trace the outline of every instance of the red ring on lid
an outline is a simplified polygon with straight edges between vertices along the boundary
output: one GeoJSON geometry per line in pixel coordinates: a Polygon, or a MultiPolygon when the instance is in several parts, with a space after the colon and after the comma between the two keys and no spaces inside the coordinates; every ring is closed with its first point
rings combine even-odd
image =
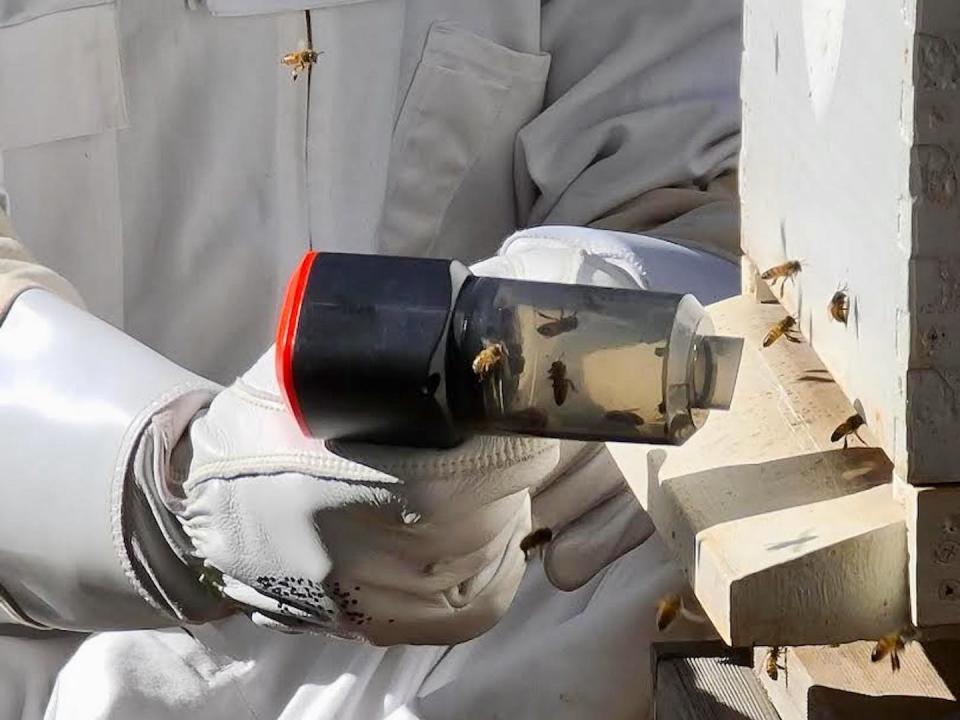
{"type": "Polygon", "coordinates": [[[315,251],[308,251],[302,259],[289,280],[277,327],[275,355],[276,371],[279,387],[287,405],[305,436],[311,437],[311,432],[302,411],[296,392],[293,375],[293,356],[298,328],[301,308],[312,266],[319,254],[315,251]]]}

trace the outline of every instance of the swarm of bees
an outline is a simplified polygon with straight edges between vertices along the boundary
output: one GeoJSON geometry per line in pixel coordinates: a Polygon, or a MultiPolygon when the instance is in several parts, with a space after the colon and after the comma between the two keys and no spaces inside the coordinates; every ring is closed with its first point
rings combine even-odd
{"type": "Polygon", "coordinates": [[[896,672],[900,670],[901,666],[900,654],[905,650],[907,644],[918,638],[920,632],[910,627],[884,635],[878,640],[871,652],[871,662],[879,662],[889,655],[892,671],[896,672]]]}
{"type": "Polygon", "coordinates": [[[836,442],[842,439],[844,449],[848,449],[848,443],[850,435],[854,435],[865,445],[867,444],[859,434],[859,430],[866,422],[862,416],[857,413],[849,417],[834,430],[830,437],[831,442],[836,442]]]}
{"type": "Polygon", "coordinates": [[[309,69],[318,60],[320,53],[307,46],[305,42],[301,42],[301,46],[295,51],[284,55],[281,59],[281,64],[285,65],[291,68],[292,81],[296,81],[301,74],[309,69]]]}
{"type": "Polygon", "coordinates": [[[525,560],[529,561],[533,552],[538,549],[542,549],[545,545],[551,541],[553,537],[553,532],[548,526],[534,530],[523,538],[520,543],[520,550],[523,552],[525,560]]]}

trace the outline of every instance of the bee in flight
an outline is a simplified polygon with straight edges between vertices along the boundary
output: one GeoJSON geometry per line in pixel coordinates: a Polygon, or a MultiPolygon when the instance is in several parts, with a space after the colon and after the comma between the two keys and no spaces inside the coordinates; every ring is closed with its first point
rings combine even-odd
{"type": "Polygon", "coordinates": [[[568,391],[576,392],[576,388],[574,384],[567,376],[567,367],[562,361],[557,360],[552,363],[547,375],[552,385],[554,399],[557,406],[562,406],[567,397],[568,391]]]}
{"type": "Polygon", "coordinates": [[[603,413],[603,419],[608,422],[631,427],[638,427],[644,424],[644,419],[636,412],[632,410],[614,410],[603,413]]]}
{"type": "Polygon", "coordinates": [[[786,667],[779,664],[780,659],[786,655],[780,646],[774,646],[769,648],[764,661],[764,669],[766,673],[772,680],[776,681],[779,676],[779,670],[786,670],[786,667]]]}
{"type": "Polygon", "coordinates": [[[676,593],[670,593],[659,600],[657,604],[656,624],[659,631],[664,631],[675,619],[680,612],[682,605],[682,598],[680,594],[676,593]]]}
{"type": "Polygon", "coordinates": [[[657,603],[656,622],[658,631],[663,631],[671,625],[678,616],[682,616],[688,620],[697,623],[702,623],[706,622],[706,618],[686,608],[682,596],[678,593],[671,593],[662,597],[657,603]]]}
{"type": "Polygon", "coordinates": [[[849,417],[834,430],[830,437],[831,442],[836,442],[843,439],[843,448],[847,449],[850,435],[854,435],[865,445],[867,444],[859,434],[858,429],[866,424],[864,418],[858,414],[849,417]]]}
{"type": "Polygon", "coordinates": [[[828,305],[828,312],[831,318],[846,325],[848,320],[849,300],[845,287],[834,293],[828,305]]]}
{"type": "Polygon", "coordinates": [[[524,555],[525,560],[530,560],[530,553],[539,548],[541,548],[552,540],[553,536],[552,530],[547,527],[536,529],[524,537],[520,543],[520,548],[524,555]]]}
{"type": "Polygon", "coordinates": [[[485,342],[485,347],[477,354],[472,362],[472,368],[479,381],[483,382],[486,378],[502,361],[508,354],[506,347],[502,342],[485,342]]]}
{"type": "Polygon", "coordinates": [[[880,661],[889,654],[891,662],[891,667],[893,672],[899,671],[901,667],[900,655],[905,649],[906,645],[918,636],[918,631],[908,628],[885,635],[878,640],[871,653],[871,662],[875,663],[880,661]]]}
{"type": "Polygon", "coordinates": [[[564,333],[574,330],[578,327],[578,321],[576,313],[567,317],[562,310],[559,318],[551,316],[537,310],[537,315],[549,321],[540,325],[536,329],[539,334],[548,338],[552,338],[564,333]]]}
{"type": "Polygon", "coordinates": [[[775,286],[777,280],[781,280],[780,295],[782,297],[785,284],[787,279],[792,277],[802,270],[801,262],[797,260],[791,260],[770,268],[760,275],[763,280],[771,281],[771,287],[775,286]]]}
{"type": "Polygon", "coordinates": [[[284,55],[281,60],[281,64],[291,67],[291,73],[293,81],[297,80],[300,74],[309,69],[318,60],[320,53],[307,46],[306,41],[301,41],[299,48],[295,51],[284,55]]]}
{"type": "Polygon", "coordinates": [[[782,337],[794,343],[800,343],[801,341],[795,330],[796,322],[795,318],[789,315],[773,326],[764,338],[762,344],[764,348],[768,347],[782,337]]]}

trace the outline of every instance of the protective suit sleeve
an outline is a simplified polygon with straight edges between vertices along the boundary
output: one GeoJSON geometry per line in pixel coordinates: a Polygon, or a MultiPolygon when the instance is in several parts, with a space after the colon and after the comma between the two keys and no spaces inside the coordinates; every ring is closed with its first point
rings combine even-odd
{"type": "Polygon", "coordinates": [[[219,616],[223,602],[198,583],[198,572],[176,535],[176,523],[154,500],[154,477],[168,475],[175,446],[196,414],[208,403],[218,388],[160,356],[117,329],[45,289],[33,287],[19,293],[0,322],[0,436],[4,445],[0,461],[0,625],[11,623],[41,629],[92,630],[154,627],[219,616]]]}
{"type": "MultiPolygon", "coordinates": [[[[552,0],[542,6],[542,47],[552,56],[544,108],[518,135],[515,166],[520,226],[551,225],[587,225],[650,192],[671,189],[706,190],[718,177],[735,170],[740,141],[739,58],[741,51],[741,0],[604,0],[601,11],[594,0],[552,0]]],[[[654,224],[667,223],[669,216],[659,218],[654,224]]],[[[688,208],[679,208],[675,218],[688,208]]]]}
{"type": "Polygon", "coordinates": [[[2,186],[0,186],[0,319],[4,316],[15,298],[22,292],[30,288],[44,288],[78,307],[83,307],[83,303],[75,289],[60,275],[36,262],[16,239],[13,228],[5,212],[6,204],[2,186]]]}

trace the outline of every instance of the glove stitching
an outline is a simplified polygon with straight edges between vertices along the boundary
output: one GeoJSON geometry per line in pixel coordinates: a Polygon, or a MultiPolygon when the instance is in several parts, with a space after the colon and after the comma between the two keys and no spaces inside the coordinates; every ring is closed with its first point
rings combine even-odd
{"type": "Polygon", "coordinates": [[[317,458],[314,452],[301,452],[260,455],[205,462],[190,471],[189,490],[213,478],[228,480],[250,476],[250,461],[277,465],[266,474],[279,474],[285,472],[302,472],[306,474],[314,474],[310,471],[320,471],[325,474],[339,471],[350,476],[327,478],[333,480],[359,482],[380,482],[392,480],[391,472],[402,474],[412,471],[438,471],[448,473],[460,472],[464,469],[476,474],[502,469],[538,458],[553,450],[555,446],[549,445],[524,454],[498,453],[493,459],[486,455],[433,461],[429,462],[392,463],[388,465],[390,472],[375,471],[359,474],[353,469],[358,463],[342,458],[337,461],[326,458],[317,458]]]}
{"type": "Polygon", "coordinates": [[[275,412],[283,412],[287,409],[280,397],[268,391],[261,390],[247,383],[243,378],[238,378],[234,385],[234,390],[238,396],[248,402],[261,408],[275,412]]]}
{"type": "MultiPolygon", "coordinates": [[[[584,250],[569,238],[560,238],[525,231],[520,235],[509,239],[500,252],[500,256],[507,256],[515,244],[528,240],[534,240],[566,249],[584,250]]],[[[635,280],[643,289],[646,285],[645,279],[646,274],[642,264],[637,259],[634,254],[624,251],[597,250],[592,248],[585,251],[588,255],[604,259],[616,259],[625,262],[636,274],[635,280]]],[[[522,247],[515,251],[522,252],[522,247]]]]}

